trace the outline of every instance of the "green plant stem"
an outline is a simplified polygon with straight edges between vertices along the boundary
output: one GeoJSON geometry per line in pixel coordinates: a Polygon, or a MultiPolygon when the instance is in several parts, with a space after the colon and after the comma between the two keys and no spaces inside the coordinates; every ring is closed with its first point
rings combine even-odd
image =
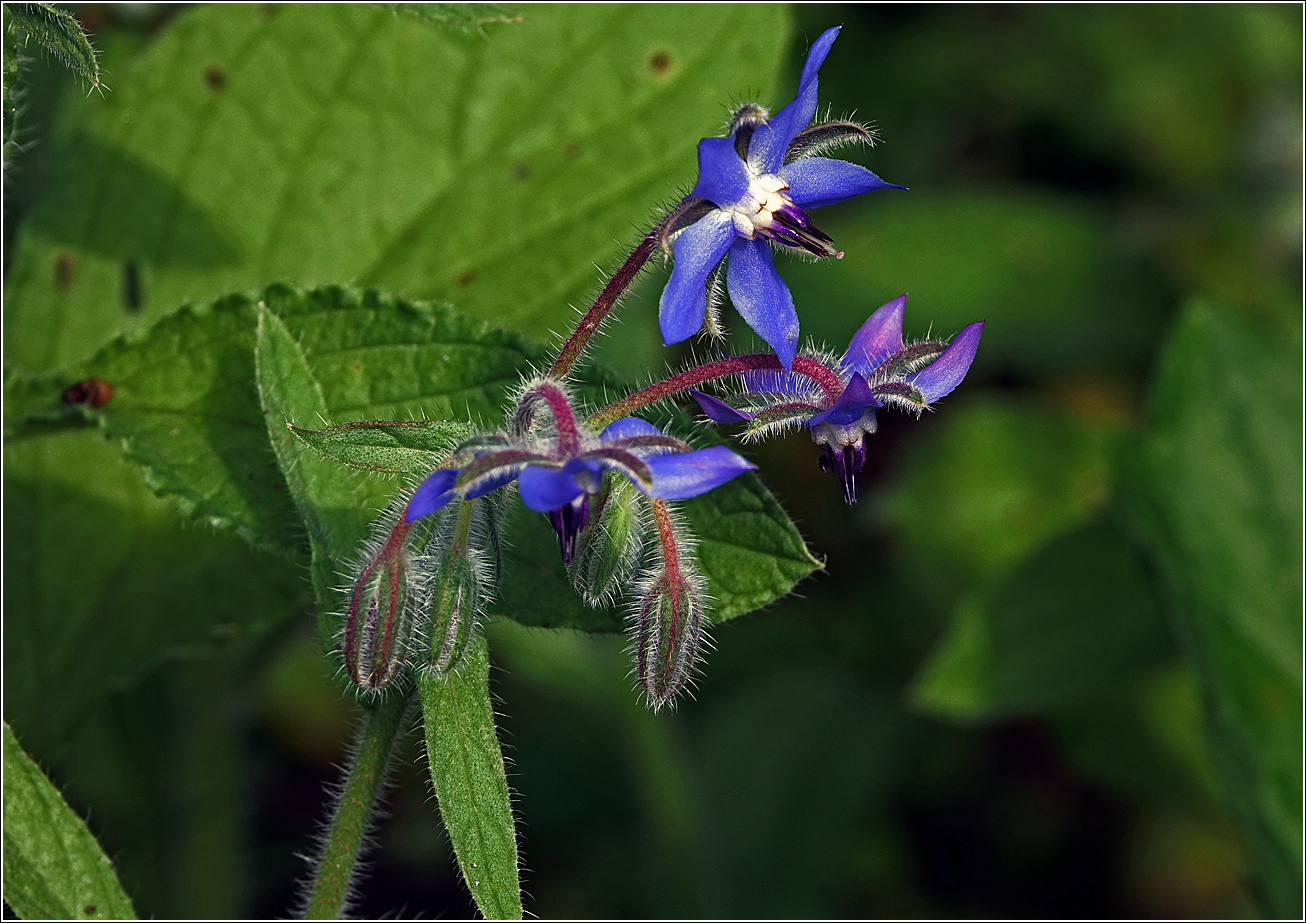
{"type": "Polygon", "coordinates": [[[317,861],[305,916],[309,919],[338,919],[342,914],[354,879],[363,842],[387,768],[404,725],[413,696],[411,688],[402,695],[392,695],[367,714],[366,721],[349,763],[342,791],[329,825],[321,853],[317,861]]]}

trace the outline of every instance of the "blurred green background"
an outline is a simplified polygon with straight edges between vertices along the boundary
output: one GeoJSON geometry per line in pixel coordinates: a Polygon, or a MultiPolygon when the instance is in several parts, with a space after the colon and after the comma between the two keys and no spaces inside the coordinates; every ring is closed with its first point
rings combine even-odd
{"type": "MultiPolygon", "coordinates": [[[[646,714],[632,690],[624,638],[534,631],[503,621],[488,627],[511,781],[516,789],[528,911],[542,917],[1041,917],[1295,916],[1301,903],[1301,7],[1287,5],[801,6],[756,22],[759,61],[782,49],[778,83],[763,67],[752,84],[708,87],[707,132],[741,96],[786,102],[810,41],[834,23],[845,26],[821,73],[821,105],[874,124],[882,143],[844,155],[905,186],[817,212],[816,221],[848,255],[840,262],[781,261],[808,336],[839,349],[876,306],[908,291],[906,333],[949,336],[974,319],[989,322],[968,380],[921,421],[885,412],[869,448],[859,505],[848,509],[805,434],[746,449],[827,567],[770,609],[720,626],[695,693],[671,715],[646,714]]],[[[173,553],[196,574],[182,589],[127,584],[117,592],[161,613],[197,609],[201,630],[174,632],[152,660],[101,672],[113,680],[76,715],[40,705],[57,691],[23,672],[6,580],[6,716],[116,861],[140,913],[161,916],[284,915],[356,716],[328,676],[308,613],[306,573],[180,518],[163,503],[147,510],[149,542],[123,539],[123,561],[173,553]]],[[[10,306],[29,292],[23,247],[45,235],[56,253],[51,285],[62,295],[58,248],[106,234],[60,224],[81,156],[129,191],[157,178],[110,147],[78,140],[78,119],[131,98],[134,61],[204,11],[88,4],[77,11],[111,69],[104,102],[30,48],[19,157],[8,168],[5,193],[6,367],[37,371],[82,356],[118,328],[69,320],[42,354],[10,306]]],[[[107,238],[78,251],[78,273],[109,269],[88,304],[144,284],[146,317],[274,277],[386,285],[494,319],[502,291],[476,287],[480,266],[434,269],[436,246],[481,248],[472,217],[495,194],[489,181],[456,200],[455,234],[368,273],[274,255],[243,276],[220,234],[206,239],[211,264],[126,259],[107,238]]],[[[379,827],[359,910],[367,916],[465,916],[472,911],[433,808],[425,770],[411,745],[379,827]]],[[[653,375],[690,352],[663,348],[654,331],[662,269],[645,277],[598,353],[627,374],[653,375]]],[[[596,280],[589,262],[542,274],[516,316],[543,340],[596,280]]],[[[643,210],[673,195],[662,173],[650,174],[628,217],[574,232],[585,260],[613,260],[643,210]]],[[[673,187],[694,182],[692,148],[663,152],[639,110],[615,116],[616,152],[656,150],[673,187]]],[[[68,484],[6,478],[6,578],[31,530],[30,497],[61,497],[68,484]]],[[[89,673],[114,635],[63,636],[64,659],[89,673]]],[[[522,23],[491,25],[463,40],[490,44],[549,20],[549,9],[524,6],[522,23]]],[[[219,196],[250,163],[199,160],[195,168],[219,196]]],[[[550,210],[549,160],[512,167],[550,210]]],[[[80,494],[68,521],[117,521],[80,494]]],[[[74,546],[89,571],[128,567],[74,546]]],[[[394,145],[418,173],[444,166],[394,145]]],[[[377,62],[378,81],[405,79],[405,67],[377,62]]],[[[208,93],[224,93],[224,71],[204,70],[208,93]]],[[[180,47],[205,58],[194,28],[180,47]]],[[[58,546],[60,519],[40,521],[58,546]]]]}

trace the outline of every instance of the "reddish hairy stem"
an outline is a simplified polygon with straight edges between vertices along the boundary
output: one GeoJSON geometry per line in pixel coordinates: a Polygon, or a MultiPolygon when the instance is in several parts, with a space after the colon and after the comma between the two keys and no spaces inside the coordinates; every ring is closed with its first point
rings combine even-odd
{"type": "Polygon", "coordinates": [[[647,262],[656,248],[665,220],[663,219],[639,242],[616,272],[611,276],[591,307],[578,324],[576,329],[565,343],[548,373],[551,378],[560,379],[566,375],[583,352],[589,341],[647,262]]]}
{"type": "MultiPolygon", "coordinates": [[[[691,368],[612,403],[596,412],[588,421],[596,428],[601,428],[634,411],[683,390],[726,375],[765,370],[786,371],[777,356],[767,353],[730,357],[691,368]]],[[[827,399],[832,403],[843,393],[844,385],[836,372],[816,360],[803,356],[797,356],[790,371],[808,377],[821,387],[827,399]]]]}
{"type": "Polygon", "coordinates": [[[666,500],[651,498],[651,505],[662,553],[664,574],[669,578],[677,579],[680,575],[678,548],[669,511],[666,500]]]}

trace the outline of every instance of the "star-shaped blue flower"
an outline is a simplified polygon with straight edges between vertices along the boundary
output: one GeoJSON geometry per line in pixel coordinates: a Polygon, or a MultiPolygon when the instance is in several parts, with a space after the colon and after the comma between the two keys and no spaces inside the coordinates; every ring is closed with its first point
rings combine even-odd
{"type": "Polygon", "coordinates": [[[773,266],[772,243],[820,257],[841,255],[830,238],[813,225],[805,210],[836,203],[860,194],[884,188],[906,188],[886,182],[860,165],[813,155],[848,141],[871,142],[871,132],[857,123],[838,121],[809,126],[817,107],[818,71],[839,31],[838,27],[825,31],[811,47],[800,77],[797,97],[770,119],[759,105],[747,105],[737,113],[727,137],[703,139],[698,146],[699,178],[690,196],[678,207],[665,225],[664,242],[673,237],[674,269],[660,301],[660,327],[667,345],[689,338],[702,327],[707,307],[707,278],[728,253],[726,284],[730,299],[752,329],[773,348],[786,369],[793,364],[800,327],[789,290],[773,266]]]}
{"type": "Polygon", "coordinates": [[[547,514],[558,535],[563,561],[569,564],[575,551],[576,539],[588,521],[589,497],[600,492],[606,471],[617,470],[646,495],[665,500],[687,499],[709,491],[755,466],[723,445],[696,450],[640,418],[627,417],[610,424],[596,437],[577,432],[575,439],[557,439],[555,445],[504,436],[495,437],[490,445],[474,444],[453,457],[471,456],[462,466],[435,470],[416,490],[404,515],[409,522],[439,510],[456,498],[474,499],[516,479],[523,502],[533,510],[547,514]]]}
{"type": "Polygon", "coordinates": [[[834,470],[839,475],[847,503],[856,502],[856,477],[866,463],[864,437],[877,431],[876,409],[891,405],[919,414],[957,387],[967,374],[979,344],[984,322],[967,325],[949,344],[935,339],[904,345],[902,330],[906,294],[883,305],[857,330],[835,371],[844,388],[837,394],[828,393],[808,377],[792,372],[769,371],[749,372],[741,376],[745,392],[729,402],[698,391],[691,391],[707,416],[717,423],[749,422],[747,434],[759,438],[793,425],[809,426],[814,442],[823,447],[822,470],[834,470]]]}

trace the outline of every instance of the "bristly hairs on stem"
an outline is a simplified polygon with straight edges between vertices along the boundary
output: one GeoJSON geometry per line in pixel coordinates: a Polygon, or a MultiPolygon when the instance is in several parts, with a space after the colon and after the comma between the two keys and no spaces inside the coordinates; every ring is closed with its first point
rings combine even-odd
{"type": "Polygon", "coordinates": [[[657,248],[663,225],[669,213],[663,212],[643,235],[620,266],[611,274],[591,306],[580,319],[575,329],[563,345],[548,372],[549,377],[560,379],[568,375],[592,338],[619,303],[629,287],[642,271],[657,248]]]}
{"type": "Polygon", "coordinates": [[[329,817],[317,834],[314,858],[305,857],[310,867],[310,877],[303,884],[295,912],[295,916],[312,919],[341,919],[358,903],[358,881],[366,868],[361,857],[375,844],[372,833],[381,815],[376,807],[390,780],[394,755],[409,723],[406,719],[415,701],[412,684],[405,678],[400,680],[403,695],[389,697],[374,709],[367,711],[346,759],[342,781],[326,787],[331,803],[329,817]]]}

